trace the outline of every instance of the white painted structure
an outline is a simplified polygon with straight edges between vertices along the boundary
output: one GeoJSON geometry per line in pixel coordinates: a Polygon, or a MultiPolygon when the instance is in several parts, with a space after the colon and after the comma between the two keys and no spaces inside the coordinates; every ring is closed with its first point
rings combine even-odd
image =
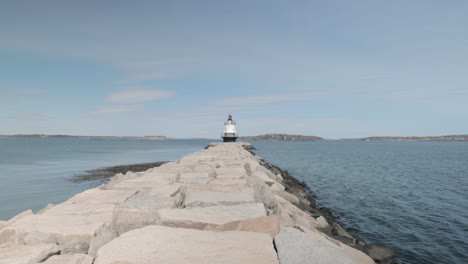
{"type": "Polygon", "coordinates": [[[229,113],[228,120],[223,124],[225,124],[225,128],[222,137],[224,142],[235,142],[237,138],[236,128],[236,124],[233,120],[231,115],[229,113]]]}

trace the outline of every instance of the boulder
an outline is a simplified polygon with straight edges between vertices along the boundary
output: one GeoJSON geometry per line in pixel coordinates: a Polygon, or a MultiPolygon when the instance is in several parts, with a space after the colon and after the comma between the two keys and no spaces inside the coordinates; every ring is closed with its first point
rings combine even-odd
{"type": "Polygon", "coordinates": [[[230,168],[225,168],[227,167],[216,169],[216,178],[221,179],[240,179],[244,178],[248,176],[246,171],[243,167],[243,164],[238,164],[230,168]]]}
{"type": "Polygon", "coordinates": [[[174,197],[179,191],[180,193],[180,189],[183,185],[176,183],[172,184],[168,184],[170,185],[164,184],[160,184],[157,186],[149,189],[147,192],[148,195],[156,197],[174,197]]]}
{"type": "Polygon", "coordinates": [[[55,255],[46,260],[43,264],[92,264],[94,259],[92,257],[85,254],[74,254],[70,255],[55,255]]]}
{"type": "Polygon", "coordinates": [[[256,171],[261,171],[265,172],[265,173],[270,179],[274,180],[278,177],[268,169],[261,165],[260,165],[256,167],[256,171]]]}
{"type": "Polygon", "coordinates": [[[315,229],[317,226],[317,221],[308,213],[303,211],[290,202],[281,197],[275,195],[280,204],[282,215],[287,215],[292,219],[293,223],[293,225],[292,225],[288,222],[287,226],[303,226],[309,229],[315,229]]]}
{"type": "Polygon", "coordinates": [[[29,233],[24,237],[24,244],[28,245],[41,244],[41,243],[46,244],[55,244],[57,243],[53,235],[49,233],[46,233],[38,231],[33,231],[29,233]]]}
{"type": "Polygon", "coordinates": [[[379,263],[386,263],[393,259],[395,255],[392,249],[387,246],[383,244],[377,243],[367,244],[367,249],[370,257],[379,263]]]}
{"type": "Polygon", "coordinates": [[[277,174],[276,175],[275,181],[276,180],[281,182],[285,181],[284,180],[281,174],[279,173],[277,174]]]}
{"type": "MultiPolygon", "coordinates": [[[[81,214],[72,215],[68,214],[62,215],[54,215],[42,214],[40,215],[30,215],[22,218],[12,225],[0,231],[0,244],[5,243],[24,243],[25,236],[32,232],[37,231],[52,235],[57,243],[62,244],[78,239],[88,243],[97,228],[104,222],[98,217],[79,215],[81,214]]],[[[106,217],[107,221],[110,221],[113,212],[109,212],[106,217]]]]}
{"type": "Polygon", "coordinates": [[[73,203],[104,203],[117,204],[121,203],[136,193],[136,190],[105,190],[98,188],[93,188],[95,189],[90,189],[80,193],[67,200],[66,202],[73,203]]]}
{"type": "Polygon", "coordinates": [[[119,173],[112,177],[109,182],[105,185],[104,184],[103,189],[108,189],[106,190],[113,189],[116,184],[122,181],[132,179],[140,176],[140,175],[135,173],[129,172],[128,171],[125,175],[121,173],[119,173]]]}
{"type": "Polygon", "coordinates": [[[112,215],[112,211],[116,208],[114,203],[101,203],[91,200],[87,202],[65,202],[54,206],[41,214],[37,214],[38,218],[43,217],[55,216],[66,215],[72,215],[89,216],[96,219],[105,219],[112,215]]]}
{"type": "Polygon", "coordinates": [[[76,239],[72,239],[68,240],[62,244],[62,249],[61,254],[68,254],[83,253],[87,253],[89,249],[90,243],[90,239],[82,239],[78,238],[76,239]]]}
{"type": "Polygon", "coordinates": [[[273,192],[276,191],[285,191],[285,187],[281,184],[277,182],[274,182],[270,188],[273,192]]]}
{"type": "Polygon", "coordinates": [[[331,243],[344,252],[348,257],[352,259],[354,263],[359,264],[375,264],[373,260],[369,256],[365,254],[361,251],[346,245],[339,241],[332,238],[321,232],[316,229],[310,229],[303,226],[296,226],[296,228],[307,234],[316,238],[316,239],[324,241],[327,244],[331,243]]]}
{"type": "Polygon", "coordinates": [[[348,256],[336,245],[323,239],[319,239],[315,236],[304,233],[294,228],[286,227],[279,233],[275,237],[274,242],[278,253],[278,257],[281,264],[309,263],[320,264],[334,264],[338,263],[343,264],[361,264],[355,262],[348,256]]]}
{"type": "Polygon", "coordinates": [[[171,163],[167,163],[160,166],[157,170],[157,172],[164,172],[175,173],[180,174],[185,172],[189,172],[193,171],[193,166],[188,164],[186,165],[179,164],[172,162],[171,163]]]}
{"type": "Polygon", "coordinates": [[[15,245],[8,247],[0,247],[0,264],[33,264],[41,262],[46,260],[53,255],[60,254],[60,247],[54,244],[37,244],[33,245],[15,245]]]}
{"type": "Polygon", "coordinates": [[[182,173],[179,178],[179,183],[186,184],[206,184],[213,178],[209,176],[209,173],[203,173],[199,172],[195,173],[184,172],[186,173],[182,173]]]}
{"type": "Polygon", "coordinates": [[[158,209],[169,208],[174,208],[177,204],[176,198],[181,196],[173,197],[156,197],[142,194],[134,196],[123,203],[116,207],[112,219],[112,227],[118,234],[122,234],[130,230],[142,227],[148,225],[156,224],[160,221],[157,212],[158,209]]]}
{"type": "Polygon", "coordinates": [[[266,216],[266,212],[262,203],[249,203],[247,204],[229,206],[213,206],[201,208],[181,209],[166,209],[158,210],[157,213],[159,220],[159,224],[165,226],[186,228],[201,229],[208,225],[220,225],[239,220],[244,220],[257,217],[266,216]]]}
{"type": "Polygon", "coordinates": [[[278,201],[272,193],[269,188],[266,184],[258,183],[254,185],[254,198],[256,202],[259,202],[263,203],[267,211],[268,215],[274,214],[278,214],[280,213],[278,201]]]}
{"type": "Polygon", "coordinates": [[[45,212],[54,206],[54,204],[48,203],[45,207],[38,211],[37,212],[36,214],[41,214],[45,212]]]}
{"type": "Polygon", "coordinates": [[[214,226],[209,225],[204,228],[204,230],[217,231],[229,231],[233,230],[242,231],[252,232],[267,233],[274,237],[278,233],[279,233],[282,226],[281,217],[277,215],[273,215],[269,216],[264,216],[245,220],[237,221],[230,222],[222,225],[214,226]]]}
{"type": "MultiPolygon", "coordinates": [[[[187,187],[187,190],[190,192],[204,191],[225,192],[250,192],[254,190],[252,189],[254,188],[243,185],[235,184],[213,184],[211,181],[210,184],[192,184],[187,187]]],[[[238,179],[233,179],[236,180],[238,179]]]]}
{"type": "Polygon", "coordinates": [[[215,178],[210,181],[209,184],[224,185],[245,185],[247,184],[247,180],[245,179],[235,179],[227,178],[219,179],[215,178]]]}
{"type": "Polygon", "coordinates": [[[194,171],[195,172],[197,172],[212,173],[210,172],[214,171],[214,167],[212,165],[206,164],[201,164],[197,166],[195,166],[194,171]]]}
{"type": "Polygon", "coordinates": [[[7,221],[0,221],[0,230],[10,225],[11,224],[7,221]]]}
{"type": "Polygon", "coordinates": [[[235,264],[239,263],[251,263],[262,264],[279,263],[273,245],[271,237],[267,234],[237,231],[215,232],[178,228],[173,228],[158,226],[148,226],[143,228],[134,230],[126,233],[120,237],[103,246],[98,252],[94,264],[121,263],[131,264],[134,263],[164,263],[168,264],[191,263],[202,263],[206,264],[229,263],[235,264]]]}
{"type": "Polygon", "coordinates": [[[232,191],[209,191],[209,189],[206,191],[199,189],[195,189],[189,187],[185,197],[184,203],[186,207],[196,207],[198,206],[203,207],[221,205],[233,205],[247,203],[255,203],[254,192],[252,188],[245,188],[244,190],[236,192],[232,191]]]}
{"type": "Polygon", "coordinates": [[[29,215],[33,215],[34,214],[32,210],[26,210],[15,216],[9,220],[8,221],[9,224],[13,224],[22,218],[29,215]]]}
{"type": "Polygon", "coordinates": [[[8,227],[10,226],[7,226],[0,230],[0,247],[5,245],[6,244],[16,244],[18,243],[16,235],[16,230],[11,228],[8,227]]]}
{"type": "Polygon", "coordinates": [[[92,256],[94,257],[99,249],[104,245],[114,239],[118,236],[117,232],[113,230],[112,225],[108,224],[103,224],[95,233],[92,238],[90,242],[89,250],[88,251],[88,255],[92,256]]]}
{"type": "Polygon", "coordinates": [[[131,189],[152,188],[156,188],[161,185],[165,185],[172,184],[177,181],[179,176],[175,173],[157,172],[149,173],[151,172],[144,172],[141,177],[138,177],[133,179],[123,180],[117,183],[116,182],[112,189],[131,189]]]}
{"type": "Polygon", "coordinates": [[[355,238],[345,230],[338,224],[337,223],[333,223],[332,226],[332,234],[335,234],[339,236],[344,237],[350,240],[351,241],[353,241],[355,238]]]}
{"type": "Polygon", "coordinates": [[[296,205],[299,205],[300,203],[299,199],[294,195],[288,192],[284,191],[280,191],[275,190],[273,193],[292,203],[296,205]]]}
{"type": "Polygon", "coordinates": [[[321,216],[316,219],[317,223],[317,228],[323,230],[329,228],[329,225],[326,219],[324,218],[326,217],[321,216]]]}

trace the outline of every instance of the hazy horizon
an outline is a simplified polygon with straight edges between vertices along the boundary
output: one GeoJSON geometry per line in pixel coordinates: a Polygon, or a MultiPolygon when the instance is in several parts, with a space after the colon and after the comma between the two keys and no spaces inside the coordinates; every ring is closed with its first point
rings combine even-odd
{"type": "Polygon", "coordinates": [[[327,139],[358,138],[374,136],[435,136],[468,134],[468,35],[466,31],[468,2],[362,0],[300,1],[289,3],[281,1],[101,1],[97,2],[21,1],[2,3],[0,18],[0,134],[49,134],[127,136],[160,135],[176,138],[218,138],[228,114],[232,114],[241,136],[277,133],[320,136],[327,139]]]}
{"type": "MultiPolygon", "coordinates": [[[[55,134],[49,134],[39,133],[35,134],[23,133],[18,134],[0,134],[0,136],[29,136],[36,135],[59,136],[94,137],[134,137],[138,138],[149,137],[159,137],[157,136],[167,137],[167,139],[213,139],[217,139],[221,140],[223,138],[211,137],[173,137],[169,135],[136,135],[132,136],[124,135],[94,135],[60,134],[61,133],[55,134]]],[[[335,138],[331,138],[323,137],[319,135],[304,135],[300,134],[302,136],[315,136],[323,138],[325,140],[336,140],[351,139],[355,139],[375,137],[416,137],[420,138],[429,137],[433,137],[456,136],[467,136],[468,134],[457,134],[435,135],[413,135],[405,136],[383,135],[372,135],[361,137],[351,137],[335,138]]],[[[245,137],[251,137],[264,135],[271,134],[299,135],[299,134],[280,133],[263,133],[265,134],[247,135],[239,135],[240,138],[245,137]]]]}

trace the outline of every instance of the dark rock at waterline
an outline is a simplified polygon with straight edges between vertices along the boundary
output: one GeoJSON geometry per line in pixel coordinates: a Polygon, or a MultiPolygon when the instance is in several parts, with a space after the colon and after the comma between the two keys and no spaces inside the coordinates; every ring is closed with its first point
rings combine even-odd
{"type": "Polygon", "coordinates": [[[367,244],[367,250],[370,257],[377,263],[391,264],[395,264],[398,263],[395,259],[395,255],[392,249],[387,246],[383,244],[377,243],[367,244]]]}
{"type": "Polygon", "coordinates": [[[87,170],[84,174],[76,175],[69,180],[75,183],[79,183],[87,181],[100,181],[105,182],[119,172],[124,174],[129,171],[135,172],[144,171],[151,168],[161,166],[169,161],[161,161],[159,162],[143,163],[137,164],[121,165],[108,167],[104,167],[88,171],[87,170]]]}

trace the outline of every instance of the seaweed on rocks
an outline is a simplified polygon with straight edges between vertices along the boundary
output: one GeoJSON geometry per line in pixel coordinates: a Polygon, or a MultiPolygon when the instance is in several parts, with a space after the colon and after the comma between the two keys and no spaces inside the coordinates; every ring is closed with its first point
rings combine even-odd
{"type": "Polygon", "coordinates": [[[105,167],[87,171],[82,174],[76,175],[68,180],[74,183],[81,183],[87,181],[99,181],[103,182],[103,183],[107,181],[116,174],[121,173],[125,174],[126,172],[131,171],[137,172],[138,171],[144,171],[151,168],[158,167],[168,162],[169,161],[158,161],[160,162],[155,162],[134,164],[105,167]]]}
{"type": "MultiPolygon", "coordinates": [[[[329,226],[321,231],[333,238],[340,241],[345,244],[361,251],[369,255],[376,263],[389,264],[399,264],[392,249],[385,245],[380,243],[376,244],[374,243],[368,244],[355,234],[360,232],[354,228],[347,228],[344,224],[340,222],[331,209],[324,207],[319,207],[316,202],[316,196],[308,185],[304,181],[300,181],[289,174],[289,172],[278,167],[260,158],[260,164],[272,172],[276,175],[280,175],[286,191],[294,195],[299,199],[299,203],[298,207],[302,210],[310,213],[315,218],[322,216],[327,220],[329,226]],[[353,235],[350,234],[351,231],[353,235]]],[[[259,157],[249,148],[244,148],[253,155],[259,157]]]]}

